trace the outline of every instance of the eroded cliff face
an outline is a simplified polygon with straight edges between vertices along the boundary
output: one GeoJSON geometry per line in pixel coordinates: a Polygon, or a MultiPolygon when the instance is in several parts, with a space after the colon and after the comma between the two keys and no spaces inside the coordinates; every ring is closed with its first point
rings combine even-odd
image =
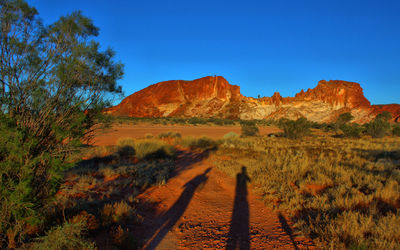
{"type": "Polygon", "coordinates": [[[394,121],[400,121],[400,105],[396,104],[387,105],[371,106],[369,101],[364,97],[362,88],[358,83],[342,81],[320,81],[314,89],[302,90],[293,97],[281,97],[277,91],[272,97],[257,98],[246,97],[240,94],[239,86],[229,84],[222,76],[209,76],[191,81],[176,80],[163,82],[152,85],[127,97],[118,105],[104,111],[116,115],[139,117],[213,117],[251,119],[278,119],[284,117],[291,119],[296,119],[300,117],[305,117],[310,120],[320,122],[328,122],[336,120],[337,116],[345,112],[351,112],[355,118],[355,122],[363,123],[372,119],[378,114],[386,110],[392,113],[394,121]]]}
{"type": "MultiPolygon", "coordinates": [[[[213,77],[209,76],[191,81],[176,80],[161,82],[150,86],[127,97],[118,105],[106,110],[107,113],[136,117],[155,117],[170,116],[193,117],[191,116],[206,117],[219,116],[227,111],[229,104],[238,102],[242,97],[239,86],[229,84],[226,79],[220,76],[213,77]]],[[[228,115],[223,117],[230,117],[228,115]]]]}

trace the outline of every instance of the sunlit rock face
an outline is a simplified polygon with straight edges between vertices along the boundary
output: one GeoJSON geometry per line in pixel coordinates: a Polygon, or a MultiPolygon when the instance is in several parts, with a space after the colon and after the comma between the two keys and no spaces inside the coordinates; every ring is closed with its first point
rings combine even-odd
{"type": "Polygon", "coordinates": [[[393,120],[400,122],[400,105],[396,104],[384,105],[373,105],[364,97],[362,88],[358,83],[335,80],[331,81],[321,80],[314,89],[302,90],[293,97],[282,97],[277,91],[270,97],[254,98],[241,95],[239,86],[229,84],[227,80],[220,76],[209,76],[191,81],[175,80],[162,82],[152,85],[127,97],[118,105],[103,111],[115,115],[137,117],[216,117],[236,119],[277,119],[281,118],[296,119],[300,117],[305,117],[311,121],[324,122],[334,121],[341,113],[351,112],[355,118],[355,122],[363,123],[371,120],[378,114],[386,110],[393,114],[393,120]]]}

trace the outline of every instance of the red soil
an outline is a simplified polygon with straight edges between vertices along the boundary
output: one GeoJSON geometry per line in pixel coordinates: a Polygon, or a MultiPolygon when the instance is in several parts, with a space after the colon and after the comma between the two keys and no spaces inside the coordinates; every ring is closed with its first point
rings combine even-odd
{"type": "Polygon", "coordinates": [[[177,161],[177,173],[163,186],[150,188],[139,196],[142,206],[138,209],[145,219],[142,225],[133,229],[134,235],[144,240],[144,249],[277,249],[302,249],[313,248],[311,241],[297,235],[293,232],[285,218],[265,206],[261,197],[252,191],[251,185],[247,188],[246,180],[241,186],[234,179],[215,169],[207,160],[204,154],[198,154],[191,152],[182,152],[177,161]]]}
{"type": "MultiPolygon", "coordinates": [[[[298,235],[283,216],[266,207],[261,197],[252,191],[251,181],[243,172],[237,176],[237,180],[215,169],[207,159],[207,154],[187,151],[181,151],[176,161],[176,169],[172,176],[165,185],[152,187],[138,196],[140,203],[137,211],[144,219],[143,223],[131,225],[129,229],[143,245],[143,249],[285,249],[314,249],[312,241],[298,235]]],[[[128,137],[136,138],[143,137],[145,133],[157,134],[170,131],[180,132],[184,136],[199,136],[203,135],[218,138],[231,131],[240,133],[240,127],[193,126],[127,125],[113,127],[110,131],[96,136],[96,145],[113,145],[119,138],[128,137]]],[[[280,131],[275,128],[261,128],[262,134],[280,131]]]]}

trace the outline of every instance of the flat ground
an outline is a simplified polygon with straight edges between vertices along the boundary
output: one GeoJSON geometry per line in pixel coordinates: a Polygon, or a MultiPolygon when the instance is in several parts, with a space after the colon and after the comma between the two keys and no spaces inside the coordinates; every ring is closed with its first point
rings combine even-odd
{"type": "MultiPolygon", "coordinates": [[[[138,213],[145,219],[141,225],[136,225],[131,228],[135,236],[142,240],[143,249],[306,249],[313,248],[311,241],[297,235],[283,215],[277,213],[265,206],[260,196],[253,192],[252,184],[244,169],[238,174],[236,179],[228,176],[215,168],[209,160],[209,152],[196,152],[183,150],[178,153],[176,161],[176,169],[172,176],[165,185],[152,187],[138,196],[141,204],[138,208],[138,213]]],[[[180,132],[184,136],[200,136],[204,135],[215,138],[219,138],[231,131],[241,134],[239,127],[193,126],[124,125],[114,127],[107,132],[96,137],[98,145],[106,145],[115,144],[118,138],[129,137],[135,138],[142,137],[147,133],[157,134],[170,131],[180,132]]],[[[260,130],[262,134],[280,131],[275,128],[264,128],[260,130]]]]}
{"type": "MultiPolygon", "coordinates": [[[[230,132],[241,133],[241,126],[214,126],[200,125],[196,126],[192,125],[165,125],[143,124],[137,125],[115,125],[111,128],[106,131],[100,132],[96,134],[94,144],[98,146],[115,145],[118,139],[123,138],[129,137],[134,138],[140,138],[145,136],[145,134],[152,134],[154,137],[161,133],[172,132],[179,132],[183,136],[206,136],[215,139],[219,139],[223,137],[226,133],[230,132]]],[[[262,135],[281,131],[279,128],[273,127],[260,127],[260,134],[262,135]]]]}
{"type": "Polygon", "coordinates": [[[265,206],[260,196],[253,192],[251,184],[247,184],[241,172],[236,180],[215,169],[207,159],[207,153],[200,154],[182,151],[179,155],[177,162],[177,174],[173,177],[163,186],[150,188],[140,195],[141,204],[145,204],[139,210],[145,220],[141,226],[134,229],[134,234],[144,240],[144,249],[307,249],[312,248],[312,242],[302,237],[297,236],[284,216],[278,214],[265,206]]]}

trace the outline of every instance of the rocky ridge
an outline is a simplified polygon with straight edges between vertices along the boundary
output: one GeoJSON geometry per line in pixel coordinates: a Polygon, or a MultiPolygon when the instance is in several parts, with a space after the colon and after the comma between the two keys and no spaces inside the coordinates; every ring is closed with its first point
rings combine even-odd
{"type": "Polygon", "coordinates": [[[326,81],[322,79],[314,89],[302,90],[293,97],[282,97],[277,91],[270,97],[256,98],[246,97],[241,94],[239,86],[229,84],[227,80],[220,76],[207,76],[193,81],[173,80],[154,84],[127,97],[120,104],[103,111],[113,115],[137,117],[217,117],[233,119],[278,119],[284,117],[291,119],[296,119],[300,117],[305,117],[311,121],[322,122],[334,121],[339,114],[346,112],[351,112],[355,118],[355,122],[363,123],[371,120],[378,114],[384,111],[390,111],[393,116],[393,121],[400,122],[400,104],[378,105],[371,105],[364,95],[359,83],[336,80],[326,81]]]}

